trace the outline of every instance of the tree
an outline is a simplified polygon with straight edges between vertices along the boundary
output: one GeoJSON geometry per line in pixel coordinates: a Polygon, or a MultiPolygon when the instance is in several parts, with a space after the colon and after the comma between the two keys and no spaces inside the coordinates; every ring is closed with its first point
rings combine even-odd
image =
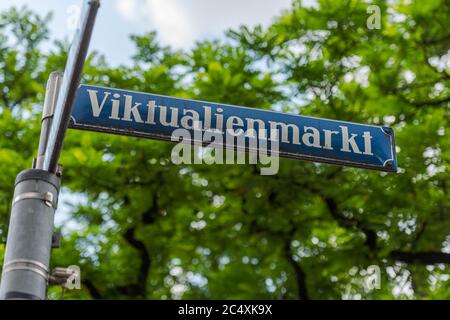
{"type": "MultiPolygon", "coordinates": [[[[278,176],[260,176],[257,165],[173,165],[170,160],[171,143],[75,131],[69,131],[62,155],[65,192],[76,195],[79,201],[65,213],[75,227],[62,226],[64,236],[62,248],[53,251],[54,266],[75,264],[81,266],[83,290],[66,293],[69,298],[136,298],[140,299],[201,298],[333,299],[348,298],[388,299],[393,298],[449,298],[450,226],[448,186],[448,170],[449,32],[446,26],[450,8],[446,1],[375,3],[381,11],[381,29],[367,29],[366,21],[370,15],[363,1],[319,1],[309,8],[297,0],[269,26],[230,30],[224,40],[198,42],[190,51],[178,51],[158,45],[156,33],[132,36],[136,49],[133,65],[111,68],[100,54],[91,55],[84,71],[83,82],[120,88],[255,107],[371,124],[385,124],[395,128],[400,173],[392,174],[282,159],[278,176]],[[375,264],[381,270],[381,282],[379,290],[365,285],[375,264]]],[[[35,42],[20,53],[2,37],[0,63],[9,64],[0,80],[4,88],[1,99],[0,132],[7,138],[0,141],[0,163],[5,174],[0,183],[0,199],[10,200],[15,174],[29,164],[37,146],[39,107],[43,98],[43,84],[50,71],[64,68],[67,46],[60,42],[51,54],[43,55],[36,50],[38,43],[45,41],[46,21],[28,12],[21,14],[15,9],[3,14],[0,23],[2,34],[11,23],[17,24],[15,36],[22,43],[35,42]]],[[[5,238],[9,208],[5,205],[0,214],[2,225],[1,237],[5,238]]],[[[49,297],[57,298],[59,289],[52,286],[49,297]]]]}

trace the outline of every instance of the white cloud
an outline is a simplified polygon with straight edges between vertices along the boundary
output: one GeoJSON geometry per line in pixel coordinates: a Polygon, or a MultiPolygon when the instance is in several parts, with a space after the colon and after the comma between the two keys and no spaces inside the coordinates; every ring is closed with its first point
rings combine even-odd
{"type": "Polygon", "coordinates": [[[132,21],[135,16],[137,12],[137,0],[118,0],[116,3],[116,9],[126,20],[131,21],[132,21]]]}
{"type": "Polygon", "coordinates": [[[116,0],[116,9],[123,18],[128,21],[137,23],[143,27],[145,31],[156,29],[163,42],[167,43],[175,47],[185,47],[191,45],[197,35],[194,29],[193,19],[189,15],[188,11],[182,6],[182,1],[172,0],[116,0]]]}
{"type": "Polygon", "coordinates": [[[150,19],[153,19],[157,27],[158,32],[163,40],[176,47],[182,47],[189,46],[193,41],[196,35],[194,23],[193,22],[187,11],[180,3],[180,1],[174,0],[145,0],[147,13],[150,19]]]}
{"type": "Polygon", "coordinates": [[[142,31],[156,30],[162,42],[180,48],[184,48],[192,46],[196,40],[221,36],[226,29],[235,28],[242,24],[251,25],[261,23],[265,25],[270,23],[274,16],[278,15],[282,8],[286,8],[292,0],[232,0],[222,1],[200,0],[116,0],[116,11],[128,22],[136,23],[142,31]]]}

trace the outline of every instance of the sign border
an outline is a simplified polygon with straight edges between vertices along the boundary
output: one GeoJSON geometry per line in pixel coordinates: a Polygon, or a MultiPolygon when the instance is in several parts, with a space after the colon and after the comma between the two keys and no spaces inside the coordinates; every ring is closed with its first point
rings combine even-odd
{"type": "MultiPolygon", "coordinates": [[[[301,115],[291,114],[289,115],[299,116],[307,118],[323,120],[366,127],[374,127],[380,129],[386,135],[388,135],[391,143],[391,158],[386,160],[382,166],[361,163],[349,160],[341,160],[316,156],[311,156],[302,154],[287,152],[273,152],[281,157],[292,159],[297,159],[309,161],[336,165],[340,165],[386,172],[396,173],[397,169],[396,150],[394,132],[392,128],[385,126],[379,126],[368,124],[364,124],[347,121],[343,121],[332,119],[301,115]]],[[[70,119],[69,128],[74,129],[119,135],[163,141],[174,142],[171,138],[164,135],[124,129],[119,129],[111,127],[102,127],[77,123],[75,118],[71,114],[70,119]]],[[[217,104],[225,107],[242,108],[249,110],[253,110],[257,109],[248,107],[193,99],[186,99],[163,95],[109,87],[85,84],[81,84],[78,89],[84,86],[89,86],[104,89],[124,91],[131,93],[144,94],[148,94],[162,98],[166,98],[192,101],[207,104],[217,104]]],[[[245,148],[235,146],[233,147],[223,144],[224,148],[248,152],[255,152],[258,150],[252,150],[246,146],[245,148]]],[[[210,142],[205,142],[192,139],[189,141],[200,145],[201,144],[205,146],[210,144],[210,142]]],[[[258,109],[265,112],[281,114],[290,114],[283,112],[274,110],[258,109]]]]}

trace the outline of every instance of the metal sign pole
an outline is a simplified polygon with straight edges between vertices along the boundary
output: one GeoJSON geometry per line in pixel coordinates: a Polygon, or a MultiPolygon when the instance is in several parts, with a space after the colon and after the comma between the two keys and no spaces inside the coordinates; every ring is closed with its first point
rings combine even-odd
{"type": "Polygon", "coordinates": [[[47,284],[49,273],[48,269],[50,258],[54,218],[60,186],[60,177],[52,173],[42,170],[42,162],[51,121],[51,115],[54,108],[62,74],[54,72],[50,75],[47,85],[44,104],[38,155],[33,164],[33,169],[22,171],[16,179],[7,242],[0,289],[0,299],[40,300],[46,298],[47,284]]]}
{"type": "Polygon", "coordinates": [[[59,95],[55,109],[51,128],[49,134],[43,164],[43,169],[52,172],[56,171],[60,154],[69,122],[72,108],[80,81],[82,70],[86,57],[92,32],[94,25],[97,12],[100,4],[100,0],[88,0],[84,8],[81,19],[81,24],[75,35],[68,57],[59,95]]]}
{"type": "Polygon", "coordinates": [[[75,35],[69,54],[64,75],[61,82],[61,74],[55,73],[51,74],[48,82],[44,106],[38,155],[33,164],[33,169],[23,171],[16,178],[10,221],[0,288],[0,299],[40,300],[46,299],[49,276],[49,269],[54,223],[54,216],[57,206],[61,175],[58,171],[58,161],[70,118],[71,111],[79,83],[100,1],[96,0],[86,0],[81,19],[81,24],[75,35]]]}
{"type": "Polygon", "coordinates": [[[63,76],[62,72],[52,72],[50,76],[47,84],[46,93],[42,115],[41,132],[39,141],[38,154],[34,164],[32,168],[39,169],[43,169],[43,162],[45,154],[49,132],[51,128],[53,118],[54,110],[58,96],[63,76]]]}

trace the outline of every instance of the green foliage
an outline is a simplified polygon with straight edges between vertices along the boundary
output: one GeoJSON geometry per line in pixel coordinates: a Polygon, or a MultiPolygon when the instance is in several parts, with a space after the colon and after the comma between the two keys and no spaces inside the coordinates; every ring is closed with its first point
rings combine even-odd
{"type": "MultiPolygon", "coordinates": [[[[170,162],[171,143],[69,130],[61,160],[64,165],[63,199],[71,193],[78,201],[62,210],[67,222],[61,227],[64,234],[62,248],[53,251],[52,263],[56,266],[79,265],[82,272],[83,290],[66,292],[66,298],[157,299],[187,298],[262,299],[337,299],[344,298],[389,299],[396,298],[449,299],[450,225],[448,186],[449,180],[449,31],[447,27],[450,7],[446,1],[374,1],[381,8],[381,29],[367,30],[367,3],[355,0],[323,1],[316,7],[306,7],[298,0],[268,27],[242,28],[228,31],[224,40],[198,42],[189,52],[159,46],[155,32],[132,36],[136,49],[132,66],[109,67],[104,58],[96,52],[90,56],[84,70],[84,83],[269,109],[275,109],[321,117],[373,124],[387,124],[395,129],[400,169],[397,175],[282,159],[277,176],[260,176],[256,165],[176,166],[170,162]],[[382,288],[369,290],[364,286],[370,265],[380,266],[382,288]]],[[[68,45],[58,42],[50,54],[44,55],[38,49],[47,36],[46,21],[26,10],[13,9],[0,15],[0,164],[3,175],[0,180],[0,236],[4,241],[14,176],[30,164],[36,149],[39,126],[39,107],[43,99],[45,79],[51,71],[64,69],[68,45]],[[21,44],[12,46],[10,38],[21,44]]],[[[48,296],[58,299],[61,289],[52,286],[48,296]]]]}

